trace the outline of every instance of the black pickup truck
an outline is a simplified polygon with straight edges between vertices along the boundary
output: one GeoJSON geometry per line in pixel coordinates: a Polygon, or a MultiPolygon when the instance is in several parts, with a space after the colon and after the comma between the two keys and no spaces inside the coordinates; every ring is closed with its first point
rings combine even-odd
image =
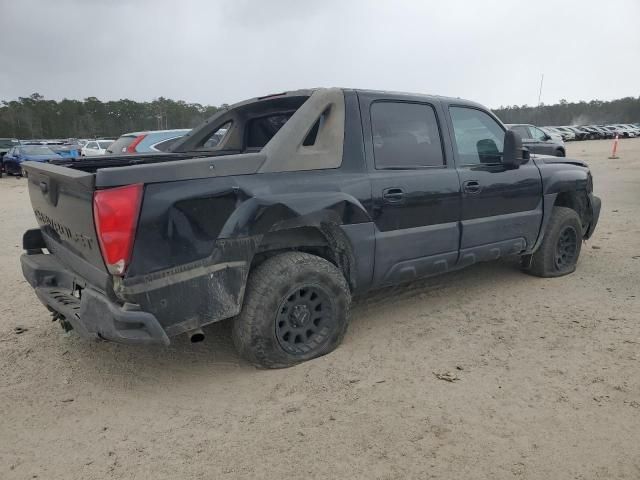
{"type": "Polygon", "coordinates": [[[561,276],[575,270],[583,239],[591,237],[601,209],[587,165],[581,161],[530,155],[517,136],[481,105],[455,98],[387,92],[329,88],[295,91],[251,99],[223,109],[178,142],[166,153],[24,164],[31,202],[40,228],[25,232],[22,271],[38,296],[65,328],[72,328],[84,336],[120,342],[169,344],[170,337],[187,332],[195,342],[204,338],[201,326],[234,316],[233,340],[241,354],[257,366],[281,368],[328,353],[339,344],[347,328],[351,296],[373,289],[459,269],[479,262],[519,254],[524,270],[542,277],[561,276]]]}

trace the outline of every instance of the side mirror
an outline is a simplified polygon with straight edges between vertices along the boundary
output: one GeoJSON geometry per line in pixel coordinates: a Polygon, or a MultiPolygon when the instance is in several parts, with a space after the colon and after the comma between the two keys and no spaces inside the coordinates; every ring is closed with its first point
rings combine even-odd
{"type": "Polygon", "coordinates": [[[545,141],[551,140],[551,136],[550,136],[547,134],[545,134],[544,138],[544,142],[545,141]]]}
{"type": "Polygon", "coordinates": [[[522,144],[522,139],[519,134],[511,130],[507,130],[505,133],[502,163],[508,168],[515,169],[519,167],[524,161],[529,159],[529,153],[528,149],[523,149],[522,144]]]}

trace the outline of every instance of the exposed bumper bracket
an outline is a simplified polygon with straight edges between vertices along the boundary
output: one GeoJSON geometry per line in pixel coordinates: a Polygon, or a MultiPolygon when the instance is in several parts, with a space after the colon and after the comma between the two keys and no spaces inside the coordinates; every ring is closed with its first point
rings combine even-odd
{"type": "Polygon", "coordinates": [[[138,306],[131,304],[119,305],[109,299],[101,292],[88,288],[82,289],[81,298],[74,296],[73,281],[68,271],[51,255],[40,254],[22,255],[21,260],[24,275],[32,286],[41,302],[48,307],[63,316],[81,336],[89,338],[99,338],[120,343],[139,344],[170,344],[169,338],[155,316],[150,313],[141,311],[138,306]]]}

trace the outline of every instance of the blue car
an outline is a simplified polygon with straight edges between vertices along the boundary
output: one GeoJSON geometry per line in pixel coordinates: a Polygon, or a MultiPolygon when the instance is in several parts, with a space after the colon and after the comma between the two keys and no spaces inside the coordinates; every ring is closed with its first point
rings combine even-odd
{"type": "Polygon", "coordinates": [[[60,145],[55,144],[51,145],[48,145],[53,151],[59,155],[64,158],[70,158],[74,159],[80,157],[81,145],[74,143],[68,143],[60,145]]]}
{"type": "Polygon", "coordinates": [[[25,161],[48,162],[46,161],[57,159],[58,161],[62,157],[59,155],[46,145],[19,145],[21,146],[16,146],[7,152],[3,158],[4,169],[7,174],[21,176],[22,172],[21,163],[25,161]]]}

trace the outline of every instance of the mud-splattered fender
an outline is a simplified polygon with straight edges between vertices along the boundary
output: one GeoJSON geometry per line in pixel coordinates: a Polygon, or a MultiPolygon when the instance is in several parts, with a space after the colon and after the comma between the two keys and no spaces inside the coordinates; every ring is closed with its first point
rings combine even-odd
{"type": "Polygon", "coordinates": [[[561,159],[556,159],[554,156],[552,160],[544,160],[539,158],[534,161],[540,170],[543,186],[543,194],[547,195],[570,191],[583,190],[586,192],[589,180],[589,170],[583,162],[561,159]]]}

